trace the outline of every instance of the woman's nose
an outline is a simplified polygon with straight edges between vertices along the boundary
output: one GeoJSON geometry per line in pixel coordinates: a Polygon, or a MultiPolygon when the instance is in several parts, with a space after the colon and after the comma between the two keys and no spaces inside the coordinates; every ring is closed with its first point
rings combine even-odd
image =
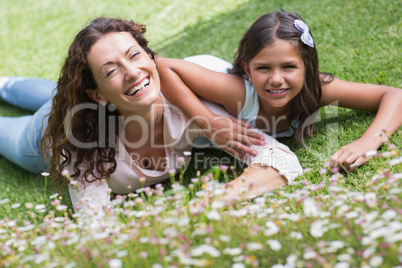
{"type": "Polygon", "coordinates": [[[139,77],[140,73],[140,69],[138,67],[127,64],[125,67],[126,72],[125,75],[126,80],[129,81],[133,79],[137,79],[139,77]]]}

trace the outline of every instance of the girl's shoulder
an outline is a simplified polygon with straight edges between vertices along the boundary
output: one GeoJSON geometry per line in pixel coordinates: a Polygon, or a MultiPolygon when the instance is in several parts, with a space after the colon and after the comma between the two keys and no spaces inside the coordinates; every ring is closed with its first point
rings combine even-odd
{"type": "Polygon", "coordinates": [[[255,118],[257,117],[259,110],[260,106],[259,105],[258,95],[254,89],[253,85],[248,81],[249,80],[244,79],[245,91],[244,102],[242,103],[240,112],[238,113],[238,117],[244,120],[249,121],[251,122],[248,122],[254,126],[255,126],[255,118]],[[254,120],[251,119],[254,118],[254,120]]]}

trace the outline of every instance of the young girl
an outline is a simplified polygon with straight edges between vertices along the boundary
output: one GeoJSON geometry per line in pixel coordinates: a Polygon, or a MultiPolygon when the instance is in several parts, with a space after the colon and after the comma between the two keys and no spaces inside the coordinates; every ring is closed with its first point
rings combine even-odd
{"type": "MultiPolygon", "coordinates": [[[[370,126],[360,138],[341,148],[330,158],[331,166],[339,165],[350,170],[368,161],[363,155],[367,151],[378,149],[382,142],[377,134],[386,128],[390,136],[400,127],[402,122],[402,91],[396,88],[367,84],[349,82],[334,78],[332,74],[319,72],[317,51],[311,32],[300,16],[290,12],[280,11],[264,15],[257,20],[245,34],[239,44],[234,63],[228,74],[224,73],[226,68],[232,66],[223,60],[210,56],[198,56],[187,58],[188,61],[168,59],[160,59],[158,67],[162,82],[166,81],[163,90],[168,99],[192,116],[204,116],[196,123],[204,128],[208,127],[213,130],[224,127],[225,121],[221,120],[206,109],[188,88],[188,87],[201,97],[224,106],[230,114],[239,118],[271,135],[280,136],[290,136],[295,132],[295,138],[303,144],[303,137],[311,137],[313,133],[313,121],[315,112],[321,107],[332,104],[348,108],[377,112],[375,119],[370,126]],[[219,72],[211,71],[189,61],[194,62],[219,72]]],[[[245,146],[249,142],[258,144],[258,136],[254,135],[248,139],[249,131],[245,131],[245,136],[220,132],[219,136],[206,132],[219,146],[230,147],[229,151],[241,154],[245,152],[256,153],[245,146]]]]}
{"type": "MultiPolygon", "coordinates": [[[[161,92],[161,85],[155,61],[155,53],[147,46],[148,42],[143,35],[146,26],[133,22],[115,18],[98,18],[78,33],[71,45],[57,84],[57,90],[51,100],[51,93],[55,83],[34,79],[5,77],[1,78],[0,93],[2,100],[34,110],[38,109],[34,115],[16,118],[0,117],[0,154],[23,168],[36,173],[43,171],[43,164],[40,152],[40,142],[45,155],[50,152],[48,164],[50,172],[56,178],[69,182],[61,173],[66,170],[78,186],[70,188],[70,196],[74,205],[84,197],[90,201],[90,206],[97,208],[110,202],[109,188],[115,193],[124,194],[134,191],[142,186],[155,184],[169,178],[170,169],[179,170],[176,158],[191,149],[194,141],[203,134],[201,130],[176,107],[170,105],[161,92]],[[42,123],[46,129],[43,134],[42,123]],[[141,178],[145,178],[145,182],[141,182],[141,178]],[[14,100],[21,99],[22,103],[14,100]],[[48,121],[46,116],[50,112],[48,121]]],[[[246,160],[249,165],[248,170],[240,177],[233,180],[227,190],[227,196],[247,198],[251,195],[258,195],[285,185],[303,171],[297,158],[286,146],[277,142],[271,137],[264,135],[267,146],[255,147],[259,154],[246,160]],[[241,188],[253,185],[243,194],[241,188]]],[[[223,109],[212,104],[207,104],[214,112],[223,116],[229,116],[223,109]]]]}

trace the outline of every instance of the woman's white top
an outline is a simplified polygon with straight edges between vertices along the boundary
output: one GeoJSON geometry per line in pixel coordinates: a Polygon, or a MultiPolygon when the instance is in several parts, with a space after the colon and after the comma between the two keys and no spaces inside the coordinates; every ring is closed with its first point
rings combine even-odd
{"type": "MultiPolygon", "coordinates": [[[[191,151],[193,145],[197,138],[204,136],[203,132],[191,119],[184,115],[178,107],[171,105],[161,92],[162,101],[164,106],[163,117],[163,126],[165,147],[165,151],[168,161],[165,169],[160,171],[145,169],[137,165],[130,156],[125,148],[123,141],[119,139],[116,148],[116,155],[117,169],[106,180],[89,183],[79,183],[74,186],[69,186],[70,195],[73,206],[80,205],[80,200],[84,198],[89,200],[90,205],[96,207],[106,204],[110,201],[110,196],[108,190],[118,194],[126,194],[132,192],[141,187],[140,177],[146,177],[144,186],[151,185],[161,182],[169,178],[169,172],[173,169],[179,170],[176,160],[177,156],[183,156],[184,151],[191,151]]],[[[265,138],[266,146],[253,146],[258,152],[257,156],[250,156],[244,161],[249,165],[253,163],[260,163],[265,166],[270,166],[276,169],[281,174],[286,177],[289,184],[296,177],[302,173],[302,169],[296,156],[287,146],[277,141],[273,138],[256,129],[254,131],[261,133],[265,138]]],[[[214,113],[219,115],[230,116],[222,106],[208,102],[203,103],[214,113]]],[[[73,168],[70,166],[66,169],[71,173],[73,168]]],[[[89,181],[93,180],[90,176],[89,181]]]]}

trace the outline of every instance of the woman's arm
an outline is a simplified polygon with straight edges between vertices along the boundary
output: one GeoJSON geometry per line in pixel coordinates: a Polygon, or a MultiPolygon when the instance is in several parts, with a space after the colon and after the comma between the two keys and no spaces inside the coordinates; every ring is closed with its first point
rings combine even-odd
{"type": "Polygon", "coordinates": [[[302,168],[296,155],[285,145],[277,141],[270,136],[264,134],[267,146],[253,146],[258,152],[257,156],[250,156],[246,161],[250,166],[237,178],[228,184],[226,193],[229,198],[233,197],[235,198],[248,199],[253,196],[259,196],[263,194],[285,186],[291,184],[297,176],[301,175],[303,172],[302,168]]]}
{"type": "Polygon", "coordinates": [[[368,161],[368,158],[364,157],[364,153],[372,150],[376,150],[382,145],[382,138],[376,134],[386,129],[388,135],[392,135],[402,124],[402,90],[395,88],[384,86],[369,84],[357,83],[345,81],[338,79],[334,79],[334,81],[323,86],[323,92],[321,100],[321,105],[336,105],[347,108],[368,111],[376,111],[377,113],[373,122],[360,138],[353,142],[342,147],[331,157],[330,162],[332,166],[340,165],[348,169],[353,170],[349,165],[358,166],[368,161]]]}
{"type": "Polygon", "coordinates": [[[261,166],[261,164],[252,164],[237,178],[230,182],[226,186],[226,198],[230,200],[235,199],[245,200],[260,196],[265,193],[270,192],[276,189],[284,187],[289,183],[286,178],[278,173],[278,171],[271,167],[267,166],[261,166]]]}
{"type": "Polygon", "coordinates": [[[250,125],[244,123],[243,121],[213,114],[210,110],[205,107],[193,91],[201,97],[208,100],[223,105],[227,111],[233,115],[237,115],[243,106],[245,94],[244,82],[239,78],[232,75],[211,71],[196,64],[182,60],[158,58],[157,62],[158,66],[158,70],[161,80],[161,87],[165,95],[171,103],[177,106],[185,113],[194,119],[195,123],[206,133],[206,135],[220,147],[225,148],[231,153],[244,158],[246,153],[253,154],[257,152],[247,146],[251,144],[264,144],[262,136],[248,129],[250,125]]]}
{"type": "MultiPolygon", "coordinates": [[[[292,183],[295,178],[303,173],[302,168],[296,155],[285,145],[258,129],[252,129],[256,132],[261,134],[264,138],[265,142],[265,146],[253,145],[251,147],[258,152],[255,156],[249,155],[242,161],[249,166],[243,173],[243,174],[226,185],[226,192],[228,199],[235,198],[247,199],[251,196],[257,196],[292,183]]],[[[221,106],[208,102],[204,102],[208,109],[218,115],[229,115],[221,106]]],[[[188,127],[188,131],[193,132],[190,128],[198,126],[193,125],[188,127]]],[[[198,136],[193,136],[192,139],[195,140],[198,136]]],[[[196,135],[201,135],[199,130],[196,135]]],[[[225,148],[227,152],[229,151],[225,148]]]]}
{"type": "Polygon", "coordinates": [[[110,194],[108,185],[106,180],[99,182],[99,181],[91,183],[82,183],[77,180],[72,184],[70,183],[68,186],[71,202],[76,213],[78,207],[80,211],[84,211],[88,209],[91,209],[98,213],[102,213],[102,207],[110,203],[110,194]]]}
{"type": "MultiPolygon", "coordinates": [[[[79,207],[79,211],[84,211],[88,209],[93,210],[98,213],[101,213],[103,206],[110,204],[110,195],[108,183],[106,178],[99,180],[97,180],[93,174],[89,174],[86,181],[83,175],[86,170],[90,169],[90,164],[86,162],[82,162],[77,166],[81,174],[77,177],[71,177],[70,175],[76,173],[74,166],[76,162],[77,156],[76,152],[71,152],[71,160],[69,164],[63,169],[62,175],[66,177],[68,181],[68,188],[70,196],[71,203],[73,207],[75,212],[77,212],[79,207]]],[[[109,167],[109,164],[105,164],[105,167],[109,167]]],[[[95,173],[97,172],[93,170],[95,173]]]]}

